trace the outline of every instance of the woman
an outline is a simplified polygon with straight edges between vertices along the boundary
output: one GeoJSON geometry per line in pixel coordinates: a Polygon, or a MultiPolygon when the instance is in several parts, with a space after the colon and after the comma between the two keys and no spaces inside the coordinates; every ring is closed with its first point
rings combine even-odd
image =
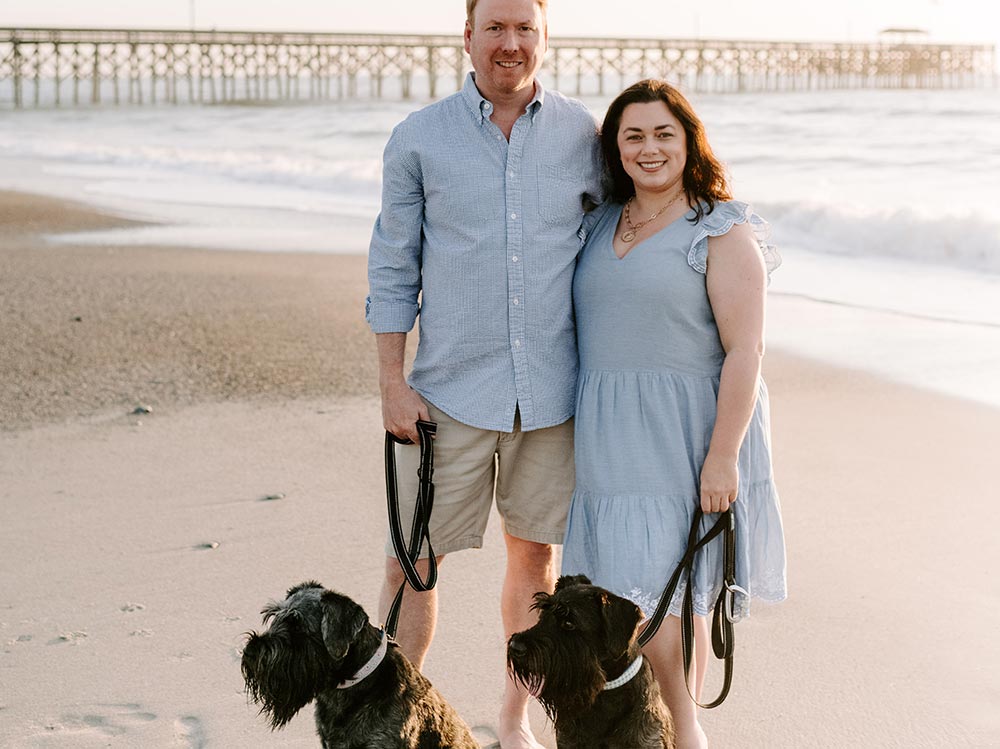
{"type": "MultiPolygon", "coordinates": [[[[767,392],[760,378],[767,275],[780,261],[761,239],[768,226],[744,204],[732,200],[723,170],[707,143],[704,128],[684,97],[666,82],[646,80],[627,88],[610,106],[601,129],[610,200],[594,214],[573,284],[581,363],[575,426],[576,484],[564,546],[563,574],[586,573],[593,582],[634,601],[650,617],[663,587],[684,552],[696,507],[712,514],[734,508],[737,532],[737,584],[757,597],[777,602],[785,597],[785,555],[778,499],[771,472],[767,392]]],[[[684,682],[679,625],[680,596],[676,596],[664,625],[644,649],[676,724],[678,748],[708,745],[684,682]]],[[[721,579],[721,546],[716,541],[698,559],[694,574],[694,603],[702,642],[708,630],[705,618],[715,600],[721,579]]],[[[698,693],[708,659],[699,647],[693,689],[698,693]]],[[[748,614],[749,599],[737,596],[736,616],[748,614]]],[[[715,516],[705,515],[703,529],[711,527],[715,516]]]]}

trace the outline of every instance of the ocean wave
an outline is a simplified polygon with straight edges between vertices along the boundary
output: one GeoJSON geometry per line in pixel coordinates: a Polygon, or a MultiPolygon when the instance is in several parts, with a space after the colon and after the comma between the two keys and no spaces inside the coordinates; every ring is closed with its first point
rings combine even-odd
{"type": "Polygon", "coordinates": [[[799,247],[814,252],[843,256],[894,258],[911,262],[929,263],[964,269],[1000,274],[1000,224],[993,217],[973,212],[930,217],[908,208],[877,212],[847,209],[841,206],[800,203],[758,203],[755,209],[772,223],[777,244],[799,247]]]}
{"type": "MultiPolygon", "coordinates": [[[[738,195],[753,199],[762,215],[774,222],[776,242],[787,247],[797,246],[830,256],[886,257],[1000,274],[1000,225],[989,181],[1000,165],[998,130],[983,125],[990,116],[1000,118],[1000,99],[995,92],[881,92],[848,91],[765,95],[699,96],[699,108],[711,131],[714,149],[731,168],[738,195]],[[907,128],[888,113],[906,114],[907,128]]],[[[36,165],[41,172],[80,186],[80,194],[127,198],[144,197],[148,202],[286,208],[296,212],[375,218],[380,205],[382,152],[392,127],[418,104],[399,101],[342,101],[307,106],[147,107],[21,111],[0,117],[0,156],[36,165]]],[[[13,173],[2,176],[12,188],[25,182],[13,173]]],[[[608,98],[593,101],[595,115],[608,98]]]]}
{"type": "MultiPolygon", "coordinates": [[[[194,187],[203,181],[215,188],[222,179],[239,186],[260,188],[291,188],[323,194],[339,195],[377,208],[380,193],[381,165],[377,157],[341,158],[287,148],[216,148],[207,144],[190,147],[152,143],[145,145],[105,143],[82,143],[73,139],[40,141],[7,139],[0,133],[0,156],[50,163],[50,171],[60,171],[81,178],[127,184],[129,180],[145,183],[181,183],[186,180],[194,187]]],[[[189,190],[181,190],[177,197],[183,199],[189,190]]]]}

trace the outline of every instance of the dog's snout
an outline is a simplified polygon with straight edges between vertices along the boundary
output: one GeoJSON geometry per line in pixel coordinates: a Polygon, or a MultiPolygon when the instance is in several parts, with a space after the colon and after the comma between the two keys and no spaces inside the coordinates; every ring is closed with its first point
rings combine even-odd
{"type": "Polygon", "coordinates": [[[510,639],[508,643],[508,655],[511,657],[523,657],[527,652],[527,647],[515,633],[510,639]]]}

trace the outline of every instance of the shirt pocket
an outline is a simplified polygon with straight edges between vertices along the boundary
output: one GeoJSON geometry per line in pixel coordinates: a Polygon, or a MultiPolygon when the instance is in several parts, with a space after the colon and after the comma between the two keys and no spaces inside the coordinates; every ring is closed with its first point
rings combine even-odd
{"type": "Polygon", "coordinates": [[[564,225],[576,231],[581,222],[583,214],[583,205],[582,176],[581,171],[569,165],[555,164],[540,164],[537,168],[538,212],[543,221],[555,225],[564,225]]]}

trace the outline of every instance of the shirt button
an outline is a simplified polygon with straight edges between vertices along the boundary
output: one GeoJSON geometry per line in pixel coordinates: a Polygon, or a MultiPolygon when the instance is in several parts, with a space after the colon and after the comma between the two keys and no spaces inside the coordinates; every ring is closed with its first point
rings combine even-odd
{"type": "Polygon", "coordinates": [[[516,306],[519,305],[519,299],[515,297],[513,300],[513,304],[516,306]]]}
{"type": "Polygon", "coordinates": [[[489,102],[485,102],[483,106],[483,108],[487,111],[491,110],[492,106],[489,102]]]}
{"type": "Polygon", "coordinates": [[[517,257],[516,255],[512,257],[512,262],[517,263],[519,260],[518,255],[517,257]]]}
{"type": "Polygon", "coordinates": [[[517,215],[516,213],[512,213],[510,218],[516,220],[518,216],[517,215]]]}
{"type": "Polygon", "coordinates": [[[514,342],[515,347],[519,347],[521,346],[521,342],[520,339],[516,339],[514,342]]]}

